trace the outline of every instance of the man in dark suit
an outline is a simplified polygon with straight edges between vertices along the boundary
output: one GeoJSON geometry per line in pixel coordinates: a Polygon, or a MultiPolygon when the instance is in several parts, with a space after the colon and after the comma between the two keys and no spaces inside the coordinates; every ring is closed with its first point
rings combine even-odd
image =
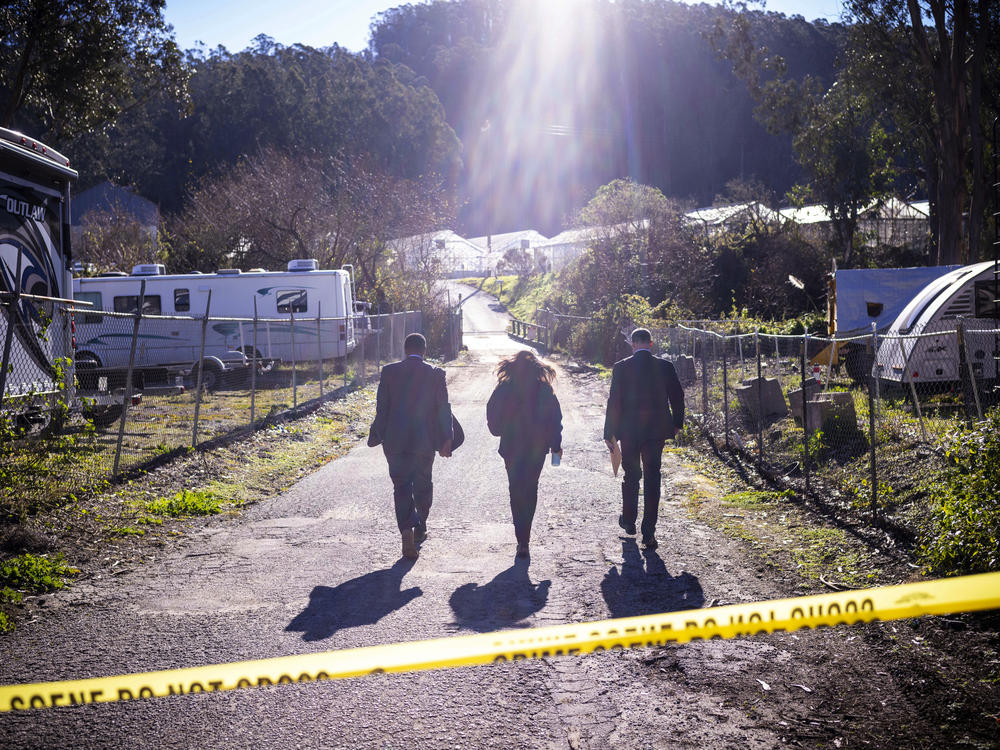
{"type": "Polygon", "coordinates": [[[432,468],[435,450],[443,457],[450,457],[453,437],[451,414],[444,371],[422,361],[427,346],[424,336],[412,332],[404,341],[404,360],[383,366],[377,394],[377,404],[373,432],[381,439],[394,489],[395,514],[402,539],[402,555],[412,560],[418,557],[417,545],[426,537],[426,524],[432,502],[432,468]]]}
{"type": "Polygon", "coordinates": [[[624,475],[622,494],[622,512],[617,522],[627,534],[636,534],[639,483],[643,475],[644,503],[642,525],[642,542],[647,549],[656,549],[655,531],[660,495],[662,453],[666,440],[674,438],[682,427],[684,414],[684,394],[673,365],[668,361],[653,356],[651,352],[651,336],[648,330],[640,328],[631,333],[633,355],[614,364],[604,427],[604,439],[611,451],[619,439],[624,475]]]}

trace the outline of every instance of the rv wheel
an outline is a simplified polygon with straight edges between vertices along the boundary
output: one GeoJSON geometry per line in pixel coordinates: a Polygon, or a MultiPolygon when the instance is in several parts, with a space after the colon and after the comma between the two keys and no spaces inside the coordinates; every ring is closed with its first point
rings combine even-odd
{"type": "Polygon", "coordinates": [[[121,404],[110,404],[112,405],[97,406],[84,412],[85,417],[93,422],[94,426],[100,428],[107,428],[116,422],[122,416],[123,408],[121,404]]]}
{"type": "MultiPolygon", "coordinates": [[[[202,388],[208,391],[213,391],[220,387],[222,382],[223,369],[219,362],[207,358],[204,362],[204,371],[201,377],[201,382],[202,388]]],[[[196,364],[192,371],[192,380],[195,387],[197,387],[199,366],[196,364]]]]}
{"type": "MultiPolygon", "coordinates": [[[[256,359],[257,373],[262,374],[271,371],[275,365],[275,360],[271,359],[266,359],[259,350],[256,350],[256,359]]],[[[248,361],[248,365],[251,365],[254,360],[254,354],[255,350],[253,346],[248,345],[241,348],[248,361]]]]}
{"type": "Polygon", "coordinates": [[[841,351],[844,358],[846,368],[848,375],[854,383],[866,383],[871,374],[874,363],[874,356],[870,348],[865,345],[851,343],[844,346],[841,351]]]}
{"type": "Polygon", "coordinates": [[[101,366],[98,358],[93,354],[89,352],[82,352],[76,355],[75,364],[76,376],[80,390],[89,391],[96,391],[98,384],[98,377],[95,371],[101,366]]]}

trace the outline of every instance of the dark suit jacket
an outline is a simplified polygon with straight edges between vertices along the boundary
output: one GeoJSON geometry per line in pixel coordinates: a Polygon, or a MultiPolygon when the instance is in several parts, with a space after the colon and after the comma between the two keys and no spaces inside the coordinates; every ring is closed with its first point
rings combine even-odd
{"type": "Polygon", "coordinates": [[[655,357],[647,350],[639,350],[629,357],[614,364],[604,430],[604,439],[662,440],[674,437],[674,428],[682,427],[684,414],[684,394],[674,367],[669,361],[655,357]]]}
{"type": "Polygon", "coordinates": [[[426,363],[419,357],[408,357],[403,360],[383,367],[377,393],[377,405],[373,428],[381,439],[385,453],[432,453],[439,450],[445,441],[453,438],[450,406],[448,400],[445,372],[426,363]]]}
{"type": "Polygon", "coordinates": [[[490,433],[501,438],[498,452],[504,457],[546,454],[550,450],[558,452],[561,448],[561,407],[550,385],[540,382],[534,383],[526,393],[520,393],[509,381],[497,385],[487,404],[487,422],[490,433]]]}

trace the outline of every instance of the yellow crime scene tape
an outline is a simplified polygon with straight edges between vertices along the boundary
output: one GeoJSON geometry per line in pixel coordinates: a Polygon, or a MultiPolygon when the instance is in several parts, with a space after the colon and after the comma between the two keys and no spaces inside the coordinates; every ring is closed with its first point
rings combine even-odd
{"type": "Polygon", "coordinates": [[[698,639],[743,637],[763,633],[881,621],[1000,608],[1000,572],[934,581],[610,620],[487,633],[213,665],[87,679],[0,686],[0,712],[118,701],[357,677],[370,674],[435,669],[655,646],[698,639]]]}

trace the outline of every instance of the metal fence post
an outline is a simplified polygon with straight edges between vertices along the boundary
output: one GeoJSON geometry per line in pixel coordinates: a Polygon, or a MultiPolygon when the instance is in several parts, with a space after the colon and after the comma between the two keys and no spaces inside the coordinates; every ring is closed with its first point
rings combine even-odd
{"type": "Polygon", "coordinates": [[[726,341],[727,337],[723,334],[722,339],[723,384],[723,401],[725,446],[729,448],[729,426],[728,403],[728,369],[726,345],[726,341]]]}
{"type": "Polygon", "coordinates": [[[355,328],[348,326],[349,319],[344,317],[344,322],[342,327],[344,331],[344,346],[343,369],[343,387],[346,388],[348,384],[349,354],[347,350],[347,334],[349,330],[353,331],[355,346],[357,346],[357,332],[355,328]]]}
{"type": "Polygon", "coordinates": [[[208,294],[205,313],[202,324],[200,351],[199,359],[197,365],[196,392],[195,412],[194,416],[192,432],[192,447],[196,447],[198,438],[198,430],[202,397],[202,388],[204,364],[206,334],[209,320],[212,291],[210,288],[208,294]]]}
{"type": "Polygon", "coordinates": [[[255,420],[255,407],[256,377],[258,365],[258,348],[258,314],[257,299],[255,294],[253,301],[254,305],[253,330],[253,346],[251,368],[251,402],[250,425],[254,424],[255,420]]]}
{"type": "Polygon", "coordinates": [[[292,360],[292,378],[293,400],[293,408],[297,408],[297,361],[296,342],[295,329],[294,308],[291,304],[289,307],[291,344],[292,360]]]}
{"type": "Polygon", "coordinates": [[[803,468],[805,480],[805,486],[807,493],[810,489],[809,458],[809,434],[807,404],[806,375],[806,364],[809,335],[807,331],[803,336],[803,341],[800,354],[800,368],[802,411],[803,439],[803,468]]]}
{"type": "Polygon", "coordinates": [[[133,326],[128,366],[126,374],[126,382],[123,396],[122,409],[119,425],[112,477],[118,477],[120,460],[128,409],[131,404],[134,363],[137,340],[143,312],[146,284],[144,279],[140,285],[140,291],[133,326]]]}
{"type": "Polygon", "coordinates": [[[390,360],[394,360],[397,358],[395,352],[396,352],[395,343],[396,339],[395,334],[395,313],[390,313],[388,316],[390,341],[389,352],[389,356],[390,360]]]}
{"type": "Polygon", "coordinates": [[[317,309],[317,347],[319,374],[319,387],[320,399],[324,394],[323,352],[322,345],[322,333],[321,302],[318,302],[317,309]]]}
{"type": "Polygon", "coordinates": [[[707,360],[707,346],[703,336],[699,334],[698,339],[701,357],[702,371],[702,410],[706,426],[709,412],[707,360]]]}
{"type": "Polygon", "coordinates": [[[10,355],[15,322],[15,315],[20,305],[21,287],[21,274],[23,258],[23,250],[19,247],[16,268],[13,299],[6,302],[8,309],[4,344],[2,358],[2,367],[0,367],[0,403],[2,403],[5,391],[7,374],[10,363],[10,355]]]}
{"type": "Polygon", "coordinates": [[[763,409],[763,384],[760,340],[759,335],[759,331],[755,330],[754,336],[756,352],[758,404],[758,458],[761,463],[764,457],[763,446],[764,412],[763,409]]]}
{"type": "Polygon", "coordinates": [[[960,317],[956,325],[958,339],[959,355],[959,363],[960,373],[960,378],[963,383],[968,377],[968,388],[964,390],[963,397],[964,397],[966,413],[970,413],[970,405],[968,401],[968,392],[972,393],[978,421],[983,421],[983,413],[973,369],[968,353],[964,322],[960,317]]]}
{"type": "MultiPolygon", "coordinates": [[[[877,376],[874,361],[869,376],[868,398],[869,412],[869,449],[871,493],[870,504],[873,522],[877,524],[878,514],[878,494],[876,452],[875,392],[877,376]]],[[[874,349],[877,342],[876,324],[872,323],[872,344],[874,349]]],[[[916,393],[914,389],[914,397],[916,400],[916,393]]],[[[921,419],[921,426],[924,426],[921,419]]]]}

